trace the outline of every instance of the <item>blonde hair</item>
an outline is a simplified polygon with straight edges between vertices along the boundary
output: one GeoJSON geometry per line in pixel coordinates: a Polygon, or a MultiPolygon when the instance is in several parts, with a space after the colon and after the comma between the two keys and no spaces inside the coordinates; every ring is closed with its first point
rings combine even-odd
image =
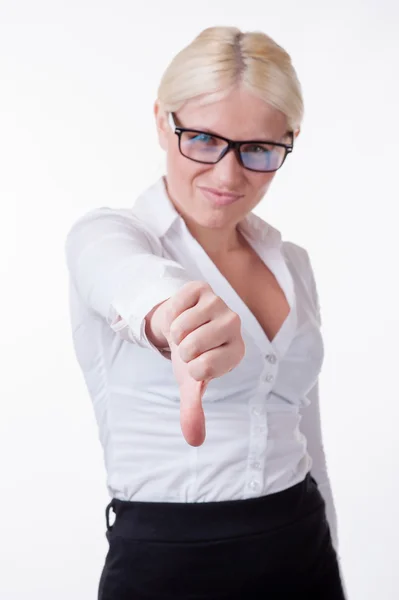
{"type": "Polygon", "coordinates": [[[173,59],[162,76],[158,91],[158,98],[165,111],[174,112],[180,109],[186,101],[197,97],[204,104],[210,103],[222,98],[235,86],[240,83],[257,96],[286,115],[289,128],[294,131],[300,126],[304,113],[304,107],[301,86],[289,54],[270,37],[264,33],[256,31],[244,32],[235,27],[219,27],[206,28],[187,46],[180,51],[173,59]]]}

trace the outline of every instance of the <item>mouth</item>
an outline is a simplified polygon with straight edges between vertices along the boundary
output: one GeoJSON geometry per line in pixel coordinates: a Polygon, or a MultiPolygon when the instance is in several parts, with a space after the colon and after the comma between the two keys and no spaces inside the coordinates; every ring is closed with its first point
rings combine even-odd
{"type": "Polygon", "coordinates": [[[213,188],[199,186],[200,191],[201,190],[205,197],[212,201],[215,205],[223,206],[231,204],[243,197],[243,195],[220,190],[213,188]]]}

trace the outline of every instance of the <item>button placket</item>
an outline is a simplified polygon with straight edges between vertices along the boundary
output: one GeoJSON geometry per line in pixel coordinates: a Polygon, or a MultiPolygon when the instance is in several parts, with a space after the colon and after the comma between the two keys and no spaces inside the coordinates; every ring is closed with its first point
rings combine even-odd
{"type": "Polygon", "coordinates": [[[259,490],[260,489],[260,485],[259,481],[253,479],[249,482],[248,486],[251,490],[255,492],[259,490]]]}
{"type": "Polygon", "coordinates": [[[252,404],[249,408],[250,430],[250,446],[248,455],[247,478],[246,484],[248,493],[256,495],[261,491],[263,483],[263,475],[264,459],[267,443],[267,416],[265,404],[265,395],[263,385],[259,391],[259,396],[253,399],[252,404]]]}
{"type": "Polygon", "coordinates": [[[271,364],[276,364],[277,360],[277,358],[275,354],[267,354],[265,358],[271,364]]]}
{"type": "Polygon", "coordinates": [[[253,460],[251,464],[251,469],[255,471],[259,471],[261,469],[262,465],[260,461],[258,460],[253,460]]]}
{"type": "Polygon", "coordinates": [[[254,430],[255,434],[260,435],[262,435],[266,433],[266,426],[264,423],[260,423],[254,426],[254,430]]]}
{"type": "Polygon", "coordinates": [[[267,368],[267,372],[264,372],[264,381],[270,384],[271,383],[275,380],[275,377],[278,366],[277,362],[278,362],[276,354],[272,353],[270,353],[265,355],[265,358],[267,362],[270,366],[271,367],[267,368]]]}

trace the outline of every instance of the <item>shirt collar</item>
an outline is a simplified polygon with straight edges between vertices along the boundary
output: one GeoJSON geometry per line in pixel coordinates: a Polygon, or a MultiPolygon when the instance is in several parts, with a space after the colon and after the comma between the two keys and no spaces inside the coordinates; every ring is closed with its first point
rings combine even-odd
{"type": "MultiPolygon", "coordinates": [[[[175,208],[168,195],[165,182],[164,177],[160,177],[155,183],[142,193],[137,199],[134,205],[134,212],[138,217],[146,222],[156,234],[159,239],[163,238],[171,227],[182,218],[175,208]]],[[[280,247],[282,242],[281,233],[275,228],[254,213],[250,211],[238,225],[244,235],[248,236],[256,242],[261,242],[269,247],[280,247]]]]}

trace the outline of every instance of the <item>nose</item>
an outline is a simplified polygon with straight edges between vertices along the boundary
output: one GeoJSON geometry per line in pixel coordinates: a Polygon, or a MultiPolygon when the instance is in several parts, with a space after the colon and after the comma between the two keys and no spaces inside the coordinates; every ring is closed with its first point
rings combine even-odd
{"type": "Polygon", "coordinates": [[[213,170],[220,184],[226,185],[226,187],[230,187],[234,189],[234,186],[240,183],[243,178],[243,171],[244,169],[239,162],[234,150],[231,149],[219,162],[214,165],[213,170]]]}

